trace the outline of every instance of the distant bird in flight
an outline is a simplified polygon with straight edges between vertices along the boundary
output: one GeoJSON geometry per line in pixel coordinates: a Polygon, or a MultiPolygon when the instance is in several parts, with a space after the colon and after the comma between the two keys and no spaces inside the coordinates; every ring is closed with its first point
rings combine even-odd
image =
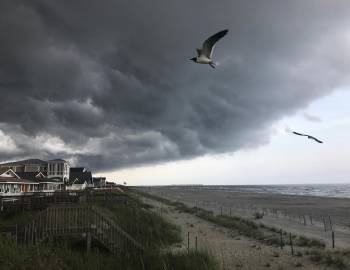
{"type": "Polygon", "coordinates": [[[197,51],[198,56],[190,59],[196,63],[203,64],[208,64],[213,68],[217,67],[216,66],[212,59],[213,50],[217,42],[228,33],[227,29],[219,32],[213,35],[204,41],[204,42],[201,49],[196,49],[197,51]]]}
{"type": "Polygon", "coordinates": [[[301,136],[305,136],[309,138],[307,139],[312,139],[319,143],[323,143],[323,142],[316,138],[310,135],[300,133],[296,132],[293,131],[293,134],[301,136]]]}

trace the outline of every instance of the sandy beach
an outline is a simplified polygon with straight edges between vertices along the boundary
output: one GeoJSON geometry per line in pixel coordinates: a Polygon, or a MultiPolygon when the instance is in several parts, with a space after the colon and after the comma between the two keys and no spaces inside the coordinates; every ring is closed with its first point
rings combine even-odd
{"type": "Polygon", "coordinates": [[[198,250],[203,250],[208,252],[215,257],[219,264],[220,269],[227,270],[237,269],[248,270],[273,269],[274,270],[286,270],[299,268],[312,270],[321,269],[327,269],[326,267],[312,264],[306,257],[300,256],[292,256],[289,249],[286,247],[282,250],[278,247],[264,245],[257,241],[238,234],[228,229],[221,227],[190,214],[179,211],[168,205],[149,199],[144,199],[145,202],[154,206],[156,211],[173,223],[181,227],[183,241],[181,245],[174,247],[174,252],[178,249],[187,250],[188,244],[191,250],[195,250],[196,246],[196,237],[198,250]]]}
{"type": "Polygon", "coordinates": [[[218,214],[233,215],[254,219],[254,213],[258,211],[265,213],[263,219],[255,220],[259,223],[275,227],[296,234],[324,240],[326,244],[326,248],[332,249],[332,242],[331,231],[333,230],[335,234],[335,248],[343,249],[350,248],[350,199],[309,196],[304,196],[273,194],[268,194],[248,192],[236,192],[221,190],[215,190],[184,186],[166,186],[162,187],[143,187],[142,190],[175,201],[183,202],[191,206],[196,206],[213,211],[218,214]]]}

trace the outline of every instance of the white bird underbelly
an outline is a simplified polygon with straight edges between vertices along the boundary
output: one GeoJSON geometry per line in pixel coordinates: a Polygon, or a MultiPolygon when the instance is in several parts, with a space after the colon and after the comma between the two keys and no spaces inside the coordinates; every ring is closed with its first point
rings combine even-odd
{"type": "Polygon", "coordinates": [[[208,64],[212,62],[213,61],[205,56],[202,55],[197,58],[197,63],[204,64],[208,64]]]}

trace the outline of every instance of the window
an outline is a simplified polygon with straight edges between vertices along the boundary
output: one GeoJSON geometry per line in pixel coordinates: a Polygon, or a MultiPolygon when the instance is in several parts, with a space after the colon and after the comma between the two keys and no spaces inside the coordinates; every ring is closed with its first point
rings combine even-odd
{"type": "Polygon", "coordinates": [[[63,165],[64,164],[61,163],[57,164],[58,168],[58,174],[61,175],[63,174],[63,165]]]}

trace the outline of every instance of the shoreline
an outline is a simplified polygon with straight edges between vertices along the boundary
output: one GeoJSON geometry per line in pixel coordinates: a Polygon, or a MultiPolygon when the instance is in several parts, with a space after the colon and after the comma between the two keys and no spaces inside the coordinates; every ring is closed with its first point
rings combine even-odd
{"type": "Polygon", "coordinates": [[[144,188],[161,189],[165,188],[172,189],[194,189],[198,190],[219,191],[225,191],[235,193],[247,193],[270,194],[278,195],[295,196],[303,196],[322,198],[329,198],[350,199],[350,183],[328,184],[279,184],[251,185],[207,185],[197,184],[189,185],[161,185],[129,186],[135,188],[144,188]],[[339,196],[339,190],[333,191],[338,195],[334,195],[325,193],[315,194],[317,192],[302,193],[302,191],[296,192],[291,192],[278,190],[277,188],[290,187],[304,187],[304,189],[310,187],[318,187],[316,186],[329,187],[338,187],[344,186],[348,187],[349,191],[345,196],[339,196]],[[265,188],[270,190],[264,190],[265,188]]]}

